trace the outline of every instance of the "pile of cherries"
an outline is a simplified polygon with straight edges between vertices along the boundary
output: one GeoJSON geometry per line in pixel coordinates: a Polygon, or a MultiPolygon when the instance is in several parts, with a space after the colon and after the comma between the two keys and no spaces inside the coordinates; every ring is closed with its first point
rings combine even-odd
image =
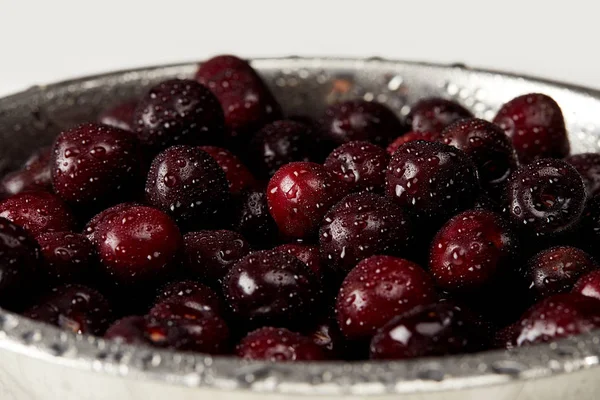
{"type": "Polygon", "coordinates": [[[36,152],[21,168],[2,178],[0,212],[0,302],[5,308],[70,331],[156,347],[279,361],[338,359],[402,359],[523,346],[590,331],[600,327],[600,269],[594,257],[600,257],[600,154],[571,155],[562,112],[554,100],[544,94],[526,94],[504,104],[492,122],[475,118],[470,111],[449,100],[431,97],[417,102],[403,121],[382,103],[354,100],[330,105],[317,121],[303,115],[284,116],[275,98],[249,63],[232,56],[217,56],[200,65],[194,80],[172,79],[154,86],[141,98],[110,108],[95,121],[59,133],[52,147],[36,152]]]}

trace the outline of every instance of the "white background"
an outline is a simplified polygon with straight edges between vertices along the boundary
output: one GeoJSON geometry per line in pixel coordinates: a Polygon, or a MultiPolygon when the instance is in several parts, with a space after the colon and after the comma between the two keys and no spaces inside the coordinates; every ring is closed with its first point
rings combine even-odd
{"type": "Polygon", "coordinates": [[[204,0],[186,1],[168,0],[106,0],[96,1],[74,0],[0,0],[0,96],[37,84],[116,69],[201,59],[219,53],[234,53],[242,56],[299,55],[375,56],[447,63],[462,62],[467,65],[519,72],[600,88],[600,12],[597,0],[544,1],[534,0],[443,0],[439,1],[405,0],[344,0],[251,1],[204,0]]]}

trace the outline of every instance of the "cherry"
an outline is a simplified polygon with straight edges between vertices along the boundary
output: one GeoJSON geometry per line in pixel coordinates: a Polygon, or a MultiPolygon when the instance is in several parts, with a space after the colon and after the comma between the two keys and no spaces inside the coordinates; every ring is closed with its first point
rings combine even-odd
{"type": "Polygon", "coordinates": [[[208,88],[192,80],[172,79],[153,86],[139,102],[133,116],[134,120],[134,130],[143,145],[154,151],[159,151],[176,144],[198,145],[219,144],[224,140],[224,120],[223,111],[217,99],[208,88]]]}
{"type": "Polygon", "coordinates": [[[471,112],[459,104],[450,100],[439,98],[427,98],[419,101],[411,107],[411,110],[407,116],[405,121],[411,128],[415,132],[421,132],[440,133],[449,125],[461,119],[468,118],[474,118],[471,112]]]}
{"type": "Polygon", "coordinates": [[[482,348],[482,334],[474,322],[473,316],[458,306],[445,302],[416,308],[394,318],[378,331],[371,341],[370,354],[372,359],[407,359],[419,357],[438,356],[476,351],[482,348]]]}
{"type": "Polygon", "coordinates": [[[257,187],[258,183],[252,174],[239,158],[228,150],[222,148],[211,146],[203,146],[199,148],[206,152],[214,159],[224,172],[229,185],[230,192],[234,195],[238,195],[244,191],[250,189],[257,187]]]}
{"type": "Polygon", "coordinates": [[[8,220],[4,218],[0,218],[0,299],[4,302],[7,300],[11,300],[17,295],[29,287],[35,281],[40,262],[40,252],[38,244],[29,235],[24,229],[8,220]]]}
{"type": "Polygon", "coordinates": [[[196,73],[196,80],[205,85],[213,92],[218,99],[225,114],[225,124],[233,137],[246,136],[253,133],[266,123],[281,118],[281,110],[279,105],[256,71],[246,61],[230,55],[220,55],[203,62],[196,73]]]}
{"type": "Polygon", "coordinates": [[[365,141],[384,146],[390,142],[405,131],[404,126],[395,114],[388,107],[381,103],[364,101],[365,100],[352,100],[334,104],[328,107],[319,122],[322,132],[327,140],[339,145],[352,141],[365,141]]]}
{"type": "Polygon", "coordinates": [[[237,356],[248,360],[283,361],[316,361],[326,359],[325,355],[320,347],[308,338],[284,328],[264,327],[251,332],[237,345],[236,350],[237,356]]]}
{"type": "Polygon", "coordinates": [[[273,250],[287,253],[297,258],[309,267],[318,278],[323,278],[324,273],[321,261],[319,247],[315,246],[293,243],[288,243],[275,247],[273,250]]]}
{"type": "Polygon", "coordinates": [[[197,147],[178,145],[169,148],[158,154],[152,163],[146,183],[146,198],[149,203],[167,213],[185,230],[218,225],[229,202],[229,185],[224,172],[217,162],[208,154],[197,147]]]}
{"type": "Polygon", "coordinates": [[[163,290],[159,292],[159,299],[149,312],[149,315],[158,318],[166,319],[173,318],[185,318],[186,314],[193,314],[195,313],[220,315],[223,311],[223,307],[220,299],[216,292],[204,285],[198,283],[194,286],[190,286],[190,281],[179,281],[166,286],[163,290]],[[170,296],[162,297],[170,293],[173,293],[170,296]]]}
{"type": "Polygon", "coordinates": [[[98,262],[94,246],[84,235],[70,232],[47,232],[38,236],[37,240],[40,246],[43,260],[41,271],[50,282],[73,282],[84,281],[92,278],[96,270],[98,262]]]}
{"type": "Polygon", "coordinates": [[[465,152],[472,160],[476,166],[482,187],[497,197],[503,194],[506,182],[513,171],[517,169],[518,163],[517,156],[510,140],[498,126],[481,119],[472,118],[460,120],[443,129],[441,142],[451,145],[465,152]]]}
{"type": "Polygon", "coordinates": [[[187,280],[175,281],[167,283],[158,290],[156,298],[156,303],[159,303],[172,297],[175,296],[185,297],[198,294],[205,297],[211,297],[214,295],[214,291],[207,286],[204,285],[195,281],[187,280]]]}
{"type": "Polygon", "coordinates": [[[589,332],[600,327],[600,300],[578,294],[564,293],[551,296],[541,301],[528,310],[522,317],[515,327],[516,345],[521,346],[552,341],[557,339],[589,332]]]}
{"type": "Polygon", "coordinates": [[[563,161],[554,159],[538,159],[528,165],[522,166],[511,176],[507,186],[508,211],[511,220],[523,232],[528,236],[540,238],[552,236],[568,231],[575,227],[583,210],[586,196],[584,183],[578,172],[569,164],[563,161]]]}
{"type": "Polygon", "coordinates": [[[352,141],[344,144],[335,149],[325,160],[324,167],[332,176],[348,186],[349,190],[354,191],[369,191],[382,193],[385,182],[385,173],[389,160],[389,156],[383,148],[363,141],[352,141]]]}
{"type": "Polygon", "coordinates": [[[319,151],[319,144],[313,130],[308,126],[299,122],[288,120],[279,120],[266,125],[255,134],[250,143],[250,156],[253,165],[261,176],[266,177],[270,177],[282,166],[294,161],[322,161],[318,155],[319,151]]]}
{"type": "Polygon", "coordinates": [[[537,159],[544,158],[564,158],[570,153],[570,147],[562,111],[556,102],[551,98],[543,94],[533,93],[517,97],[503,105],[492,122],[501,127],[512,141],[520,160],[524,164],[528,164],[537,159]]]}
{"type": "Polygon", "coordinates": [[[588,254],[578,248],[566,246],[558,246],[543,250],[530,259],[524,272],[529,283],[528,287],[533,293],[535,298],[540,299],[552,295],[562,293],[569,292],[580,277],[591,271],[599,269],[598,265],[595,262],[588,254]]]}
{"type": "Polygon", "coordinates": [[[142,344],[160,348],[179,348],[185,341],[185,335],[182,329],[167,321],[153,319],[148,317],[136,316],[128,316],[114,322],[106,331],[104,338],[123,343],[139,345],[142,344]]]}
{"type": "Polygon", "coordinates": [[[167,319],[166,321],[184,331],[185,344],[178,347],[181,349],[210,354],[221,354],[226,353],[229,346],[229,329],[224,320],[220,317],[216,315],[194,314],[186,314],[178,319],[167,319]]]}
{"type": "Polygon", "coordinates": [[[435,302],[437,296],[431,278],[419,265],[404,259],[388,256],[372,256],[361,261],[346,277],[342,285],[337,298],[336,309],[337,321],[342,332],[348,339],[368,339],[392,318],[417,306],[430,304],[435,302]]]}
{"type": "Polygon", "coordinates": [[[158,319],[150,317],[128,316],[117,321],[106,331],[105,338],[119,342],[138,345],[142,344],[154,347],[172,349],[202,352],[212,354],[222,353],[227,344],[228,331],[221,318],[204,318],[199,321],[189,321],[158,319]]]}
{"type": "Polygon", "coordinates": [[[359,193],[346,196],[326,214],[320,228],[319,241],[322,254],[328,265],[343,276],[361,260],[373,255],[384,254],[398,255],[407,254],[415,240],[411,222],[404,211],[396,204],[386,198],[370,193],[359,193]]]}
{"type": "Polygon", "coordinates": [[[183,239],[175,223],[164,213],[154,208],[143,206],[131,206],[115,212],[99,222],[95,236],[95,243],[102,267],[115,283],[130,284],[149,281],[154,282],[173,271],[177,265],[183,245],[183,239]]]}
{"type": "Polygon", "coordinates": [[[102,334],[110,322],[112,313],[109,305],[105,298],[97,291],[85,286],[72,284],[54,289],[50,295],[41,303],[32,307],[24,313],[26,317],[43,322],[54,325],[66,330],[81,334],[102,334]]]}
{"type": "Polygon", "coordinates": [[[149,312],[149,316],[158,320],[166,320],[186,331],[186,335],[191,343],[187,347],[191,350],[216,354],[224,352],[229,343],[229,330],[224,320],[220,317],[221,307],[220,301],[216,293],[206,287],[187,296],[174,295],[156,304],[149,312]]]}
{"type": "Polygon", "coordinates": [[[245,240],[239,233],[225,230],[219,230],[217,231],[206,231],[190,232],[184,236],[185,255],[184,260],[184,267],[186,271],[204,282],[215,284],[221,282],[223,278],[229,271],[235,263],[250,252],[249,244],[245,240]]]}
{"type": "Polygon", "coordinates": [[[240,196],[237,209],[238,209],[233,225],[235,230],[241,233],[244,238],[255,248],[264,248],[271,247],[276,240],[278,235],[278,230],[277,225],[270,213],[265,191],[248,191],[240,196]]]}
{"type": "Polygon", "coordinates": [[[428,221],[444,220],[459,211],[470,208],[473,204],[477,196],[479,187],[475,165],[465,153],[451,146],[436,142],[417,141],[404,144],[393,155],[387,169],[386,178],[386,185],[387,195],[416,217],[428,221]]]}
{"type": "Polygon", "coordinates": [[[0,193],[9,196],[26,191],[39,190],[51,191],[52,187],[51,168],[50,163],[52,155],[51,148],[44,148],[33,153],[25,163],[22,168],[6,175],[0,181],[0,193]]]}
{"type": "Polygon", "coordinates": [[[53,147],[52,170],[52,179],[54,190],[64,201],[73,206],[99,208],[108,204],[130,199],[137,193],[140,188],[139,182],[142,173],[141,156],[138,142],[132,134],[117,128],[104,125],[87,123],[63,132],[58,136],[53,147]]]}
{"type": "Polygon", "coordinates": [[[491,284],[499,275],[503,275],[510,271],[516,255],[517,245],[517,237],[508,224],[496,213],[484,210],[470,210],[459,214],[448,221],[436,235],[431,245],[429,268],[438,286],[446,290],[455,291],[469,291],[482,288],[491,284]]]}
{"type": "Polygon", "coordinates": [[[248,255],[235,264],[224,279],[223,290],[226,300],[235,316],[251,325],[260,324],[271,324],[285,326],[298,326],[311,319],[316,313],[321,290],[318,278],[305,264],[292,255],[277,251],[258,251],[248,255]]]}
{"type": "Polygon", "coordinates": [[[584,153],[567,157],[565,161],[572,165],[579,172],[583,179],[586,187],[587,195],[590,197],[600,193],[600,153],[584,153]]]}
{"type": "Polygon", "coordinates": [[[97,244],[96,239],[96,234],[98,225],[103,221],[111,218],[115,214],[121,211],[129,208],[133,206],[140,205],[132,202],[127,202],[125,203],[121,203],[114,206],[108,208],[102,211],[93,217],[86,225],[83,230],[83,233],[89,241],[95,245],[97,244]]]}
{"type": "Polygon", "coordinates": [[[339,182],[335,179],[319,164],[308,162],[294,162],[281,167],[270,180],[267,189],[267,198],[270,212],[281,233],[292,238],[303,238],[315,233],[321,220],[329,208],[339,200],[344,194],[339,182]]]}
{"type": "Polygon", "coordinates": [[[387,152],[391,155],[401,146],[406,143],[421,140],[432,142],[440,141],[441,136],[439,132],[430,132],[426,131],[422,132],[416,131],[411,131],[398,137],[392,142],[387,146],[387,152]]]}
{"type": "Polygon", "coordinates": [[[12,222],[25,228],[31,235],[35,237],[42,233],[53,231],[72,231],[75,227],[75,221],[70,211],[60,198],[53,194],[41,191],[20,193],[0,202],[0,217],[6,218],[12,222]]]}
{"type": "Polygon", "coordinates": [[[574,286],[572,292],[573,293],[579,294],[590,297],[600,300],[600,270],[594,270],[580,277],[574,286]]]}
{"type": "Polygon", "coordinates": [[[133,132],[134,126],[134,113],[138,103],[137,100],[128,100],[120,103],[103,111],[98,118],[98,121],[102,124],[133,132]]]}

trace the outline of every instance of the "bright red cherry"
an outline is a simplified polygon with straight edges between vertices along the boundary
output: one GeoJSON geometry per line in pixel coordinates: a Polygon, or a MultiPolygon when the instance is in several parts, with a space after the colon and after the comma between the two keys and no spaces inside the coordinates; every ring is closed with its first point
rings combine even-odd
{"type": "Polygon", "coordinates": [[[292,238],[304,238],[316,233],[318,226],[328,209],[340,199],[344,194],[341,184],[328,173],[322,165],[309,162],[293,162],[281,167],[270,180],[267,189],[267,198],[270,212],[281,232],[285,235],[292,238]]]}

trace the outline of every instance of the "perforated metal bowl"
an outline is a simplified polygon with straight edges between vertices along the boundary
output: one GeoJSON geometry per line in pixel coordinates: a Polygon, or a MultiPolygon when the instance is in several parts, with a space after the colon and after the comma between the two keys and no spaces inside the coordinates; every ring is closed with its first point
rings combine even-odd
{"type": "MultiPolygon", "coordinates": [[[[215,357],[119,345],[89,336],[76,336],[0,310],[0,399],[171,399],[262,399],[266,394],[272,399],[309,399],[326,396],[353,399],[375,396],[385,399],[426,400],[511,400],[598,399],[600,391],[600,334],[589,334],[551,344],[510,351],[495,351],[471,355],[424,359],[405,362],[342,362],[283,364],[247,362],[225,357],[215,357]]],[[[530,92],[542,92],[554,97],[563,109],[574,152],[597,151],[600,146],[600,92],[577,87],[500,73],[468,69],[463,66],[445,66],[373,59],[360,60],[287,57],[279,59],[257,59],[252,62],[271,87],[286,111],[318,115],[327,103],[357,97],[386,103],[400,114],[407,114],[410,105],[421,97],[435,95],[456,99],[480,117],[491,118],[502,103],[518,95],[530,92]]],[[[45,86],[36,86],[26,91],[0,100],[0,168],[8,168],[19,163],[35,148],[49,144],[59,130],[75,123],[93,119],[105,107],[142,93],[148,85],[172,77],[191,77],[197,64],[183,64],[112,73],[45,86]]]]}

